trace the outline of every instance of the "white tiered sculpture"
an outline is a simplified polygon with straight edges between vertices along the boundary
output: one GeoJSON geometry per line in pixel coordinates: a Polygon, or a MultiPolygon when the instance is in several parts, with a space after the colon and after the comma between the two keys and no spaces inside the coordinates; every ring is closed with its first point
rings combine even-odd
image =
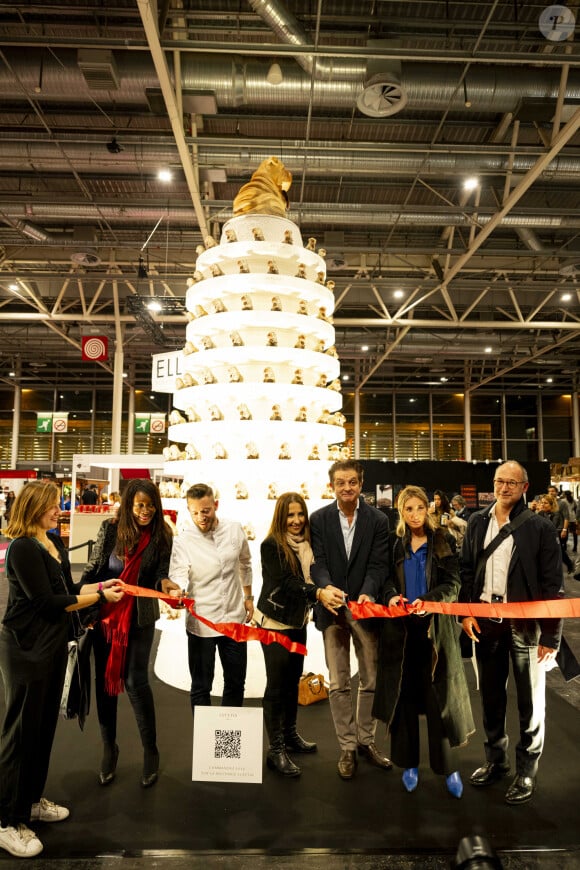
{"type": "MultiPolygon", "coordinates": [[[[170,421],[162,497],[180,497],[171,505],[180,508],[178,526],[187,522],[184,497],[189,486],[200,481],[211,485],[219,500],[218,514],[243,523],[252,549],[256,602],[261,584],[259,546],[267,533],[277,496],[289,490],[302,493],[311,512],[333,497],[327,478],[330,462],[348,457],[348,449],[339,446],[345,438],[339,363],[334,346],[332,285],[327,287],[325,261],[310,238],[305,248],[295,223],[275,215],[247,214],[230,220],[224,227],[220,243],[200,251],[187,294],[188,323],[181,376],[177,378],[170,421]]],[[[158,677],[182,688],[189,688],[185,643],[179,667],[168,635],[161,640],[155,668],[158,677]]],[[[264,684],[263,656],[258,644],[249,643],[246,696],[262,697],[264,684]]],[[[319,633],[309,625],[306,670],[325,671],[324,658],[319,633]]],[[[181,619],[169,631],[184,630],[181,619]]],[[[221,691],[217,680],[213,691],[221,691]]]]}

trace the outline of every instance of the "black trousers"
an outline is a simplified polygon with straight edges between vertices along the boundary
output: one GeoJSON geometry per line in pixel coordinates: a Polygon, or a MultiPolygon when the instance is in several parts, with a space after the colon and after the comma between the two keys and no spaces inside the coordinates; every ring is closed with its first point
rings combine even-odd
{"type": "Polygon", "coordinates": [[[216,649],[219,654],[224,678],[224,685],[221,706],[241,707],[243,703],[247,665],[247,648],[246,644],[221,635],[217,637],[200,637],[187,631],[189,668],[192,680],[190,692],[191,711],[195,713],[195,706],[211,706],[211,690],[214,678],[216,649]]]}
{"type": "MultiPolygon", "coordinates": [[[[294,724],[296,724],[296,713],[298,706],[298,686],[304,665],[304,656],[297,653],[292,653],[280,644],[276,643],[266,644],[262,643],[262,650],[266,667],[266,688],[264,692],[264,700],[277,704],[287,704],[294,709],[294,724]]],[[[304,644],[306,643],[306,628],[289,628],[282,631],[278,630],[278,634],[284,634],[294,642],[304,644]]]]}
{"type": "Polygon", "coordinates": [[[431,674],[432,662],[432,644],[427,635],[430,619],[412,616],[404,617],[407,621],[407,636],[400,692],[390,729],[391,735],[391,758],[396,765],[405,769],[418,767],[420,756],[420,715],[424,713],[427,723],[430,766],[434,773],[447,776],[457,769],[453,751],[447,738],[433,686],[431,674]]]}
{"type": "MultiPolygon", "coordinates": [[[[267,644],[261,644],[264,656],[267,681],[263,699],[265,709],[272,709],[277,717],[277,726],[287,733],[295,727],[297,716],[299,679],[303,671],[304,656],[300,654],[291,652],[278,643],[267,644]]],[[[298,629],[289,629],[277,631],[293,641],[302,644],[306,644],[306,627],[298,629]]]]}
{"type": "Polygon", "coordinates": [[[516,748],[516,763],[517,773],[524,776],[535,776],[543,748],[545,728],[545,669],[538,661],[537,648],[539,636],[539,625],[533,620],[505,620],[500,624],[487,619],[480,619],[479,623],[481,630],[476,649],[480,678],[480,686],[484,728],[486,735],[485,748],[487,761],[503,764],[508,761],[508,737],[506,729],[507,693],[510,659],[515,682],[520,726],[520,736],[516,748]]]}
{"type": "Polygon", "coordinates": [[[33,681],[17,678],[7,666],[4,656],[0,654],[0,667],[4,683],[6,711],[0,736],[0,823],[4,826],[9,825],[28,824],[32,804],[38,802],[43,795],[58,718],[67,660],[66,644],[61,654],[54,656],[51,670],[43,677],[33,681]]]}
{"type": "MultiPolygon", "coordinates": [[[[138,626],[134,615],[129,634],[125,665],[125,688],[133,709],[144,748],[153,748],[156,743],[156,721],[153,695],[149,681],[149,660],[155,632],[155,623],[142,627],[138,626]]],[[[110,695],[105,691],[104,682],[106,665],[111,645],[106,640],[100,627],[96,626],[94,630],[93,646],[95,659],[95,686],[98,718],[104,743],[114,744],[116,740],[118,696],[110,695]]]]}

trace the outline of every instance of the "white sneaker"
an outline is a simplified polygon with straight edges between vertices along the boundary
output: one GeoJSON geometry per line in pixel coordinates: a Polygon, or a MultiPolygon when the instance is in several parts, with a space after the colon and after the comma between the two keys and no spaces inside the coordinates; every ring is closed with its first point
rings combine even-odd
{"type": "Polygon", "coordinates": [[[33,857],[39,854],[43,849],[43,845],[34,832],[23,824],[19,824],[15,827],[11,826],[4,827],[0,826],[0,848],[4,849],[14,856],[19,857],[33,857]]]}
{"type": "Polygon", "coordinates": [[[45,798],[41,798],[40,802],[32,804],[30,821],[57,822],[64,820],[69,817],[69,812],[68,808],[59,805],[45,798]]]}

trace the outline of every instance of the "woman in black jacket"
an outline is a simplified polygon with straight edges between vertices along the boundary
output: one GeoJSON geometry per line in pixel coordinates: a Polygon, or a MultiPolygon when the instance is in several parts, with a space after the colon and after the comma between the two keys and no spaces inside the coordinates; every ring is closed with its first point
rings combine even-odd
{"type": "Polygon", "coordinates": [[[0,666],[5,692],[5,714],[0,733],[0,847],[16,857],[32,857],[42,851],[42,843],[28,827],[28,821],[58,822],[68,818],[69,810],[43,797],[63,688],[68,655],[68,640],[78,633],[73,626],[74,611],[94,605],[102,599],[112,604],[123,599],[123,593],[112,580],[106,584],[73,584],[67,552],[59,536],[50,532],[57,524],[60,511],[58,487],[50,482],[34,481],[26,484],[15,499],[6,533],[12,540],[6,555],[6,572],[8,583],[8,601],[0,632],[0,666]]]}
{"type": "MultiPolygon", "coordinates": [[[[310,579],[310,567],[313,561],[307,508],[303,496],[290,492],[281,495],[277,500],[271,525],[266,539],[261,543],[261,554],[263,583],[254,620],[261,627],[282,633],[297,643],[305,644],[310,610],[321,592],[310,579]]],[[[304,656],[289,651],[278,643],[262,644],[267,680],[263,701],[264,717],[270,745],[267,757],[267,766],[285,776],[300,776],[301,770],[288,756],[288,752],[308,753],[316,751],[316,744],[305,740],[299,735],[296,728],[299,680],[303,669],[304,656]]]]}
{"type": "Polygon", "coordinates": [[[419,715],[424,712],[428,723],[430,764],[434,773],[445,776],[447,789],[452,796],[460,798],[464,790],[451,747],[463,745],[475,729],[454,620],[451,616],[421,612],[422,601],[454,602],[460,587],[458,562],[453,538],[435,522],[425,491],[421,487],[407,486],[398,496],[400,520],[395,533],[390,536],[390,558],[383,600],[389,606],[406,606],[409,602],[415,606],[415,612],[407,616],[384,619],[380,644],[373,715],[386,722],[391,734],[391,759],[404,770],[401,781],[408,792],[414,791],[418,783],[419,749],[419,715]]]}
{"type": "MultiPolygon", "coordinates": [[[[158,602],[154,598],[126,596],[124,605],[113,612],[107,607],[101,609],[99,625],[94,633],[93,647],[95,654],[95,683],[98,715],[103,743],[103,752],[99,780],[104,787],[114,780],[119,750],[117,743],[117,699],[125,686],[135,715],[144,751],[144,760],[141,784],[145,787],[152,786],[158,778],[159,756],[156,740],[156,720],[153,696],[148,675],[149,659],[154,637],[155,623],[159,616],[158,602]]],[[[102,522],[90,560],[81,579],[81,583],[103,581],[118,576],[128,584],[159,590],[166,593],[178,587],[167,578],[172,541],[171,529],[164,520],[159,490],[149,479],[133,479],[126,487],[116,516],[102,522]]]]}
{"type": "MultiPolygon", "coordinates": [[[[549,521],[554,527],[557,539],[560,543],[560,534],[564,526],[564,517],[562,512],[559,507],[557,499],[552,494],[545,494],[540,496],[538,503],[538,515],[549,521]]],[[[565,547],[562,547],[562,559],[567,568],[569,574],[573,573],[574,568],[573,563],[568,554],[565,547]]]]}

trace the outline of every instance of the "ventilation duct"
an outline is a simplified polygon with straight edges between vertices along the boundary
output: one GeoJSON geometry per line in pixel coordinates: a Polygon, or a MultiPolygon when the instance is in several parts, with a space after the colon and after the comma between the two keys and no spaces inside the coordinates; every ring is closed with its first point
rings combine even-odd
{"type": "MultiPolygon", "coordinates": [[[[364,115],[375,118],[382,118],[391,116],[402,110],[407,102],[407,94],[401,83],[401,65],[399,61],[387,57],[378,59],[370,59],[367,65],[367,77],[362,91],[357,98],[356,103],[359,110],[364,115]]],[[[385,50],[396,47],[400,47],[400,43],[392,40],[370,40],[367,44],[370,52],[377,49],[385,50]]]]}
{"type": "Polygon", "coordinates": [[[78,49],[78,64],[89,90],[119,90],[119,78],[113,54],[110,50],[78,49]]]}
{"type": "Polygon", "coordinates": [[[52,241],[52,237],[43,230],[25,221],[18,220],[14,225],[17,230],[19,230],[22,234],[31,239],[38,242],[45,242],[52,241]]]}

